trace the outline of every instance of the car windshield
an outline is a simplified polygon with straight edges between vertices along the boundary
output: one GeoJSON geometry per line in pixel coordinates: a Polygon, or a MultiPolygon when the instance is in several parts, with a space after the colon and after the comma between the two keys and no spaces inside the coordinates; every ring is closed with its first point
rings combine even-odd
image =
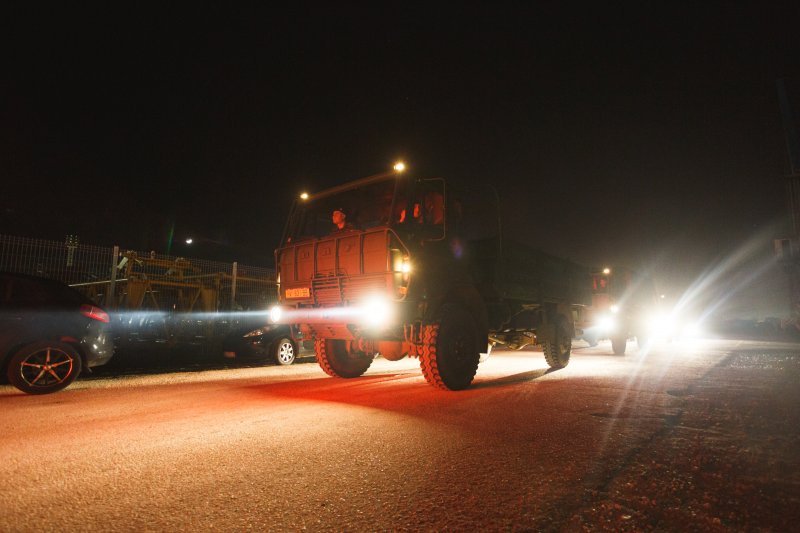
{"type": "Polygon", "coordinates": [[[396,198],[398,180],[393,177],[346,188],[331,189],[328,193],[324,191],[307,201],[301,202],[293,212],[289,223],[287,241],[294,241],[310,238],[317,238],[329,235],[339,229],[333,222],[333,211],[341,211],[344,215],[344,229],[352,229],[363,230],[379,226],[388,226],[401,219],[401,210],[405,208],[404,202],[396,198]]]}

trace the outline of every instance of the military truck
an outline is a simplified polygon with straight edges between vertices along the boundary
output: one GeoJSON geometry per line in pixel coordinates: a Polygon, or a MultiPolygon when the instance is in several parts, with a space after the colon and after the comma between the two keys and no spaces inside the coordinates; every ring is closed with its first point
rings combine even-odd
{"type": "Polygon", "coordinates": [[[480,362],[497,343],[517,350],[533,344],[541,345],[548,366],[562,369],[569,363],[574,329],[573,307],[591,303],[590,272],[575,263],[502,239],[499,203],[491,188],[460,187],[442,178],[420,179],[396,171],[356,180],[303,198],[293,204],[281,246],[275,251],[279,304],[270,312],[273,322],[287,323],[306,338],[314,338],[317,362],[329,376],[352,378],[363,374],[378,354],[391,362],[409,356],[418,358],[426,381],[441,389],[460,390],[471,385],[480,362]],[[334,210],[339,227],[332,223],[334,210]]]}
{"type": "Polygon", "coordinates": [[[583,313],[587,322],[583,328],[583,339],[593,346],[601,339],[610,339],[613,353],[617,355],[625,355],[628,339],[635,338],[640,349],[644,348],[654,333],[652,321],[658,314],[658,300],[653,280],[642,274],[621,266],[598,269],[592,272],[592,303],[583,313]]]}

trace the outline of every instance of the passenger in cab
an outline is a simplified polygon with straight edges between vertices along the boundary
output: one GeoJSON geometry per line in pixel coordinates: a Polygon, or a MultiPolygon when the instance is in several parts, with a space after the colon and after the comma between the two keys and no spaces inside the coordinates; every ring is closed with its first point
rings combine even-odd
{"type": "Polygon", "coordinates": [[[346,211],[342,207],[334,209],[332,216],[332,222],[335,226],[332,233],[354,229],[354,225],[346,220],[347,216],[346,211]]]}
{"type": "MultiPolygon", "coordinates": [[[[421,209],[419,203],[414,203],[413,210],[413,219],[415,223],[423,223],[421,209]]],[[[400,214],[398,222],[401,223],[405,222],[407,216],[406,209],[403,209],[400,214]]]]}
{"type": "Polygon", "coordinates": [[[424,219],[427,224],[440,225],[444,223],[444,198],[442,194],[438,192],[430,192],[425,195],[424,202],[424,219]]]}

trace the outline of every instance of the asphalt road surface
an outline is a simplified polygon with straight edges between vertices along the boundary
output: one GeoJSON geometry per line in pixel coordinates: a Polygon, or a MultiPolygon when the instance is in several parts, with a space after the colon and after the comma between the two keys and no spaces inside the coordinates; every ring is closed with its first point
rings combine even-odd
{"type": "Polygon", "coordinates": [[[460,392],[438,391],[425,383],[415,360],[377,361],[364,377],[347,380],[326,377],[316,364],[97,376],[80,379],[65,391],[47,396],[27,396],[0,384],[0,531],[328,530],[333,531],[422,530],[797,531],[800,526],[800,345],[711,340],[660,344],[647,354],[639,354],[632,342],[627,357],[612,357],[608,343],[591,349],[577,346],[568,368],[548,373],[541,352],[497,352],[480,366],[473,388],[460,392]]]}

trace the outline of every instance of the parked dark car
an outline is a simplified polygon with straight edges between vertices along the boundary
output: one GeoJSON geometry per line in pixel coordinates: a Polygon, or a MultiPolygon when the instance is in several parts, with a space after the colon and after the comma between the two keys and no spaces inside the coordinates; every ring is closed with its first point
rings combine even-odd
{"type": "Polygon", "coordinates": [[[224,357],[247,363],[263,363],[274,362],[281,365],[291,365],[298,356],[313,354],[314,348],[313,341],[304,341],[293,337],[289,326],[282,324],[260,324],[252,322],[247,325],[241,325],[234,328],[225,338],[223,342],[223,353],[224,357]]]}
{"type": "Polygon", "coordinates": [[[12,385],[27,393],[40,394],[56,392],[71,384],[82,370],[105,364],[113,355],[114,347],[109,328],[109,316],[103,309],[74,289],[57,281],[20,274],[0,273],[0,363],[3,373],[12,385]]]}

